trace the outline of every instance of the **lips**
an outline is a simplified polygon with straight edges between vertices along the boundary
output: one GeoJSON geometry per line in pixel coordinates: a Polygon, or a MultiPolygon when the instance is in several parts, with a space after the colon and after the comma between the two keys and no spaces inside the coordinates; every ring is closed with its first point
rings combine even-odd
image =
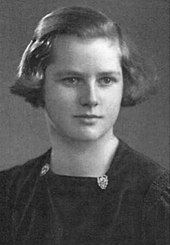
{"type": "Polygon", "coordinates": [[[92,114],[84,114],[82,115],[76,115],[73,117],[80,118],[85,118],[89,119],[98,118],[102,118],[102,116],[100,116],[92,114]]]}

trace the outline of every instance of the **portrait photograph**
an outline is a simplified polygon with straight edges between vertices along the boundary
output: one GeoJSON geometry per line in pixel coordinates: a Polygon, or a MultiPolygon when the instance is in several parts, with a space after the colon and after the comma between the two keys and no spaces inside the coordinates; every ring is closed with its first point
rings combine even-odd
{"type": "Polygon", "coordinates": [[[0,151],[0,244],[5,245],[164,245],[170,245],[170,201],[169,156],[169,97],[170,93],[169,80],[169,1],[165,0],[82,0],[35,0],[0,0],[0,151]]]}

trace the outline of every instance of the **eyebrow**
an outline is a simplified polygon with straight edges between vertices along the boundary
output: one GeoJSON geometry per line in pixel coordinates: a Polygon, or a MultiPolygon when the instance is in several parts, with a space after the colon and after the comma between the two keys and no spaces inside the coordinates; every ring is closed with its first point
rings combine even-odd
{"type": "MultiPolygon", "coordinates": [[[[64,71],[59,71],[54,74],[59,77],[66,76],[84,76],[88,75],[86,73],[82,73],[77,71],[69,70],[62,70],[64,71]]],[[[121,72],[119,71],[109,71],[105,72],[100,72],[97,74],[99,77],[102,76],[100,77],[105,76],[117,76],[117,77],[121,76],[121,72]]]]}
{"type": "Polygon", "coordinates": [[[99,73],[99,76],[117,76],[117,77],[121,76],[121,72],[119,71],[109,71],[107,72],[103,72],[99,73]]]}

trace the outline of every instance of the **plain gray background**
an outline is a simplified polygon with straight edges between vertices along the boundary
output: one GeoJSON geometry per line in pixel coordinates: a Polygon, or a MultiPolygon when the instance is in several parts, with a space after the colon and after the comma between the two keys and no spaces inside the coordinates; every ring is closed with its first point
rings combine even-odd
{"type": "Polygon", "coordinates": [[[169,62],[168,58],[169,50],[169,5],[169,1],[163,0],[83,0],[79,1],[73,0],[8,0],[1,0],[0,5],[0,110],[0,169],[8,168],[17,164],[23,164],[26,160],[39,155],[45,151],[50,147],[43,111],[34,109],[21,98],[9,94],[9,86],[12,85],[16,74],[16,70],[23,52],[28,43],[31,39],[34,29],[38,22],[44,15],[57,8],[63,6],[79,5],[80,6],[85,5],[93,7],[104,12],[110,17],[121,25],[129,34],[132,39],[146,56],[151,57],[157,67],[160,80],[159,90],[158,94],[145,103],[134,107],[123,109],[116,126],[116,134],[136,149],[142,152],[162,165],[168,167],[169,159],[169,62]]]}

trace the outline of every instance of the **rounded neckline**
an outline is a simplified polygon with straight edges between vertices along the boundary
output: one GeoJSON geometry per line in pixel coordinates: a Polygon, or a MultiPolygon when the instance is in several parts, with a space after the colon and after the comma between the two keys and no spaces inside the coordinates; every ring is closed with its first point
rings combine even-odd
{"type": "MultiPolygon", "coordinates": [[[[114,170],[115,169],[117,168],[117,163],[119,162],[119,158],[120,158],[122,154],[121,154],[123,146],[123,141],[118,138],[119,141],[114,155],[113,157],[109,168],[103,176],[105,175],[109,177],[107,178],[111,178],[113,176],[114,170]]],[[[96,177],[90,176],[74,176],[70,175],[58,174],[52,171],[50,167],[49,170],[47,174],[47,175],[51,175],[53,178],[56,177],[59,179],[64,181],[64,178],[66,181],[66,179],[71,181],[72,180],[76,182],[77,181],[81,181],[83,182],[89,180],[93,181],[97,179],[98,177],[102,177],[100,176],[96,177]]],[[[49,167],[50,165],[51,159],[51,155],[52,147],[50,150],[49,161],[48,160],[49,167]]]]}

